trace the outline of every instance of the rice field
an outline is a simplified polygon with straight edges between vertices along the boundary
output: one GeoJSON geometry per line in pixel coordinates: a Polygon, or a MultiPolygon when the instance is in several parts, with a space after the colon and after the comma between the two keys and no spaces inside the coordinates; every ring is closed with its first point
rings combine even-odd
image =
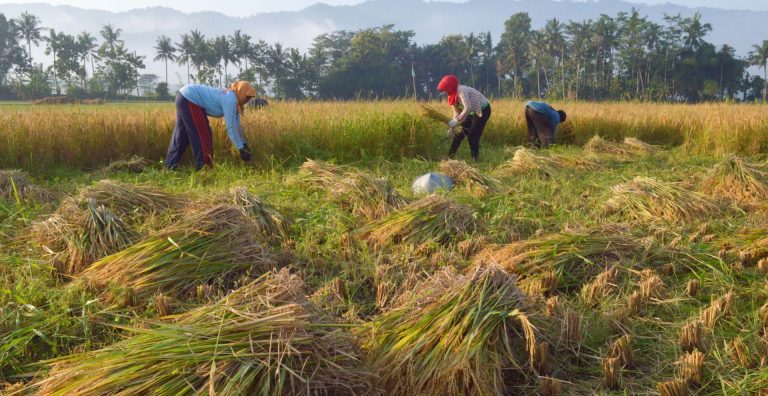
{"type": "Polygon", "coordinates": [[[174,119],[171,105],[5,107],[0,121],[0,395],[199,395],[589,395],[593,394],[758,395],[768,392],[768,164],[762,150],[768,141],[766,107],[722,104],[693,105],[561,103],[572,119],[560,133],[565,143],[545,151],[525,147],[521,102],[499,101],[482,143],[481,162],[472,163],[466,142],[455,160],[443,161],[445,128],[421,113],[447,110],[436,103],[427,111],[409,102],[281,103],[245,116],[246,131],[257,160],[251,167],[230,158],[224,128],[214,121],[218,161],[213,169],[195,173],[189,163],[176,172],[160,166],[174,119]],[[410,183],[426,172],[443,172],[455,178],[455,189],[428,196],[414,195],[410,183]]]}

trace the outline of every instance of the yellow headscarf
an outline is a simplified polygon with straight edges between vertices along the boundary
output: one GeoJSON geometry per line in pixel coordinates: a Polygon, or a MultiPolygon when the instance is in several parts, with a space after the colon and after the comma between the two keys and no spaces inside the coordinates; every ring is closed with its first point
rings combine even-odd
{"type": "Polygon", "coordinates": [[[245,81],[238,81],[233,84],[230,88],[236,95],[238,102],[238,111],[242,114],[244,111],[244,105],[253,97],[257,96],[257,92],[255,88],[249,83],[245,81]]]}

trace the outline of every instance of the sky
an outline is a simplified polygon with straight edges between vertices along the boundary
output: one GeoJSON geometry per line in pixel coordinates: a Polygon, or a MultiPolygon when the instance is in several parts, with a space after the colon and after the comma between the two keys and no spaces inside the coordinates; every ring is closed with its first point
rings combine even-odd
{"type": "MultiPolygon", "coordinates": [[[[113,1],[95,0],[0,0],[0,4],[7,3],[37,3],[42,2],[57,5],[69,5],[83,8],[119,11],[161,5],[186,12],[205,11],[214,10],[232,16],[249,16],[260,12],[289,11],[302,9],[319,1],[317,0],[254,0],[250,1],[236,0],[218,0],[214,3],[210,0],[168,0],[162,1],[148,0],[113,1]]],[[[672,3],[690,6],[703,6],[721,8],[734,8],[760,10],[768,10],[768,0],[626,0],[631,2],[651,4],[672,3]]],[[[334,5],[350,5],[360,3],[364,0],[322,0],[323,3],[334,5]]],[[[461,0],[449,0],[456,2],[461,2],[461,0]]]]}

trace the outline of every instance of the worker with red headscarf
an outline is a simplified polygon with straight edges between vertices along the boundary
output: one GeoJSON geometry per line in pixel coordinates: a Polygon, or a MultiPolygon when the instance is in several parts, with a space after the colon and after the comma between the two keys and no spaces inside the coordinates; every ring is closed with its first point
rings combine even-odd
{"type": "Polygon", "coordinates": [[[448,99],[448,103],[453,109],[454,115],[448,126],[453,129],[461,125],[463,131],[454,136],[448,155],[450,159],[454,157],[463,140],[466,136],[469,142],[471,154],[474,161],[479,161],[479,143],[485,127],[491,115],[491,106],[487,98],[480,92],[473,88],[459,84],[458,78],[453,75],[447,75],[439,83],[438,90],[445,93],[448,99]]]}

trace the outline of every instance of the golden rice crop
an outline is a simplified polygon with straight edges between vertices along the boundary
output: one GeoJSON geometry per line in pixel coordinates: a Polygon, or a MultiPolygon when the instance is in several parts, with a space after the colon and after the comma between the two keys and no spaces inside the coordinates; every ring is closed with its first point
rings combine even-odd
{"type": "Polygon", "coordinates": [[[248,217],[254,222],[255,230],[263,235],[278,238],[284,238],[288,236],[290,231],[290,223],[283,215],[265,201],[251,193],[246,187],[238,187],[231,190],[232,199],[235,206],[241,208],[248,217]]]}
{"type": "Polygon", "coordinates": [[[481,227],[480,221],[475,218],[474,213],[470,208],[456,203],[438,195],[431,195],[411,204],[383,219],[368,224],[358,230],[361,237],[377,246],[382,247],[394,244],[409,244],[417,246],[428,242],[445,244],[466,239],[481,227]]]}
{"type": "Polygon", "coordinates": [[[311,160],[307,160],[300,168],[300,179],[318,186],[329,193],[333,199],[344,207],[349,208],[354,215],[361,216],[369,220],[378,219],[407,204],[407,200],[383,178],[377,178],[349,167],[330,164],[311,160]]]}
{"type": "Polygon", "coordinates": [[[375,370],[379,374],[381,387],[391,394],[448,395],[500,395],[504,393],[505,371],[512,369],[518,377],[528,375],[521,361],[530,359],[536,346],[536,331],[523,311],[523,297],[514,284],[514,279],[497,266],[477,268],[473,274],[460,276],[443,288],[437,287],[427,288],[409,303],[386,313],[375,320],[370,338],[365,345],[375,370]],[[525,345],[526,357],[521,359],[515,345],[525,345]]]}
{"type": "Polygon", "coordinates": [[[0,169],[0,199],[12,202],[29,200],[41,202],[51,201],[52,195],[46,190],[34,184],[27,173],[19,170],[4,170],[0,169]]]}
{"type": "Polygon", "coordinates": [[[438,171],[452,178],[455,183],[463,184],[467,190],[479,196],[490,194],[502,192],[502,184],[497,180],[484,174],[475,168],[470,166],[465,161],[451,160],[445,160],[438,166],[438,171]]]}
{"type": "Polygon", "coordinates": [[[235,275],[249,271],[261,273],[273,268],[275,264],[271,254],[258,242],[254,223],[237,208],[222,205],[212,207],[200,213],[192,215],[173,225],[149,236],[128,248],[96,262],[80,274],[80,278],[98,286],[115,285],[134,289],[139,298],[147,298],[160,291],[174,297],[194,294],[198,285],[203,283],[232,281],[235,275]]]}
{"type": "Polygon", "coordinates": [[[120,395],[159,394],[193,395],[197,394],[236,395],[260,394],[269,395],[370,394],[372,376],[362,367],[354,339],[334,327],[333,323],[303,298],[304,286],[300,279],[284,270],[278,273],[268,274],[240,288],[218,301],[157,322],[151,322],[146,326],[125,328],[129,335],[122,341],[100,350],[62,357],[48,362],[51,368],[49,374],[32,385],[43,395],[120,395]]]}
{"type": "Polygon", "coordinates": [[[630,181],[612,187],[613,195],[605,204],[604,209],[609,213],[617,213],[629,219],[641,221],[684,221],[688,222],[701,221],[723,213],[723,207],[703,194],[685,189],[679,183],[665,182],[652,178],[639,176],[630,181]]]}
{"type": "Polygon", "coordinates": [[[446,125],[451,121],[451,117],[447,116],[433,107],[429,105],[421,103],[420,106],[422,116],[423,116],[436,122],[446,125]]]}
{"type": "Polygon", "coordinates": [[[560,278],[560,286],[566,288],[581,285],[586,278],[595,275],[609,265],[638,252],[641,248],[640,244],[632,238],[617,234],[610,234],[597,230],[580,233],[559,233],[500,246],[491,246],[477,255],[474,261],[476,265],[499,265],[509,271],[523,277],[551,270],[556,271],[560,278]]]}
{"type": "Polygon", "coordinates": [[[702,182],[700,188],[702,192],[709,194],[715,197],[720,197],[729,198],[741,203],[754,203],[763,200],[768,197],[768,179],[764,170],[760,166],[750,163],[739,157],[734,155],[727,155],[713,168],[702,182]]]}

